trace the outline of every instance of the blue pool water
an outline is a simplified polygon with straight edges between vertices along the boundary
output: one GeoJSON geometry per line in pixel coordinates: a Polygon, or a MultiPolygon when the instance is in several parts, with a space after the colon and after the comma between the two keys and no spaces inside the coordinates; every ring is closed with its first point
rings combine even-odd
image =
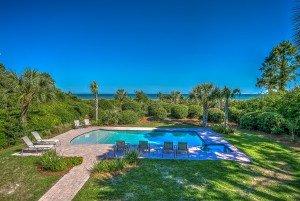
{"type": "Polygon", "coordinates": [[[82,135],[75,138],[71,141],[71,144],[115,144],[117,141],[122,140],[132,145],[137,145],[140,140],[147,141],[152,145],[162,145],[164,141],[172,141],[175,145],[179,142],[187,142],[189,147],[199,146],[203,146],[203,141],[195,132],[181,131],[134,131],[124,130],[120,131],[114,130],[113,131],[109,130],[97,130],[82,135]]]}

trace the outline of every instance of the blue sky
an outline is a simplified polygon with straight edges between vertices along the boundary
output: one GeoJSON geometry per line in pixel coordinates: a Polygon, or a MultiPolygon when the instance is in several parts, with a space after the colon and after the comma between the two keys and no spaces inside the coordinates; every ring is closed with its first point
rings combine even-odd
{"type": "Polygon", "coordinates": [[[54,78],[58,87],[64,90],[79,93],[89,92],[89,83],[93,80],[99,82],[101,93],[110,93],[119,88],[123,88],[130,92],[141,89],[148,93],[167,92],[174,90],[179,90],[185,93],[190,91],[196,84],[210,81],[221,87],[225,85],[232,87],[238,87],[245,93],[261,92],[255,86],[256,79],[259,75],[258,69],[263,60],[273,46],[283,40],[292,39],[291,17],[292,1],[286,0],[213,0],[209,1],[193,0],[93,0],[71,1],[49,0],[8,1],[0,0],[1,9],[0,16],[1,21],[0,42],[0,61],[10,69],[20,73],[27,67],[50,73],[54,78]]]}

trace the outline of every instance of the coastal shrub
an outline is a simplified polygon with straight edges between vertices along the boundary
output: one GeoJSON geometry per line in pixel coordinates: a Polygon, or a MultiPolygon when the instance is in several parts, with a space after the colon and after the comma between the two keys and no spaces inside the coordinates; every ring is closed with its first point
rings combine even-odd
{"type": "Polygon", "coordinates": [[[142,114],[141,104],[135,101],[128,100],[124,102],[121,107],[123,111],[127,110],[131,110],[135,112],[140,115],[142,114]]]}
{"type": "Polygon", "coordinates": [[[68,170],[66,169],[79,165],[83,162],[83,158],[81,157],[64,157],[58,156],[56,152],[54,150],[50,150],[38,158],[37,163],[44,171],[50,171],[55,172],[68,170]]]}
{"type": "Polygon", "coordinates": [[[29,123],[29,128],[31,128],[33,130],[41,131],[50,129],[57,125],[59,125],[62,123],[60,118],[57,116],[53,114],[50,113],[45,115],[39,116],[41,115],[35,115],[30,118],[29,123]]]}
{"type": "Polygon", "coordinates": [[[95,165],[93,169],[93,172],[96,173],[109,173],[119,171],[123,169],[124,169],[126,164],[124,160],[120,159],[111,159],[109,160],[102,160],[95,165]]]}
{"type": "Polygon", "coordinates": [[[56,172],[58,171],[62,171],[67,169],[67,165],[63,159],[62,157],[58,156],[56,152],[54,151],[49,151],[42,155],[38,161],[38,163],[42,168],[43,170],[56,172]]]}
{"type": "Polygon", "coordinates": [[[229,121],[237,123],[241,122],[240,121],[241,116],[244,114],[243,110],[238,109],[234,107],[230,107],[228,113],[228,117],[229,121]]]}
{"type": "Polygon", "coordinates": [[[217,123],[221,123],[224,119],[224,112],[221,110],[217,108],[210,108],[208,111],[208,121],[210,122],[217,123]]]}
{"type": "Polygon", "coordinates": [[[277,134],[281,134],[285,131],[286,125],[285,119],[280,114],[273,112],[264,112],[257,115],[257,129],[264,132],[268,133],[277,134]]]}
{"type": "Polygon", "coordinates": [[[213,125],[212,128],[215,132],[225,134],[232,134],[234,133],[234,129],[229,127],[225,127],[224,125],[213,125]]]}
{"type": "MultiPolygon", "coordinates": [[[[100,99],[98,101],[99,109],[102,110],[113,110],[120,107],[120,106],[119,102],[118,104],[117,101],[114,100],[100,99]]],[[[90,103],[93,105],[94,105],[94,102],[90,103]]]]}
{"type": "Polygon", "coordinates": [[[160,105],[167,111],[168,115],[171,114],[171,110],[174,104],[162,101],[160,101],[156,102],[160,105]]]}
{"type": "Polygon", "coordinates": [[[251,112],[244,114],[240,119],[240,127],[244,129],[252,130],[256,130],[258,129],[257,122],[258,118],[256,117],[261,113],[259,112],[251,112]]]}
{"type": "Polygon", "coordinates": [[[118,121],[119,124],[134,124],[138,122],[139,118],[139,117],[136,112],[135,112],[131,110],[127,110],[120,112],[120,113],[118,121]]]}
{"type": "Polygon", "coordinates": [[[99,116],[99,120],[98,124],[105,125],[117,125],[119,120],[119,113],[115,111],[107,110],[105,111],[101,111],[99,116]]]}
{"type": "Polygon", "coordinates": [[[171,110],[171,115],[173,118],[180,119],[186,118],[188,114],[188,107],[184,105],[173,105],[172,109],[171,110]]]}
{"type": "Polygon", "coordinates": [[[155,119],[160,120],[158,119],[163,119],[167,118],[168,114],[167,112],[161,105],[157,104],[150,104],[148,108],[148,112],[149,116],[151,116],[155,119]]]}
{"type": "Polygon", "coordinates": [[[191,118],[199,118],[200,114],[201,116],[202,111],[202,107],[198,105],[189,105],[188,110],[188,117],[191,118]]]}
{"type": "Polygon", "coordinates": [[[129,152],[125,155],[125,161],[129,164],[137,164],[139,161],[139,155],[138,151],[134,150],[129,152]]]}

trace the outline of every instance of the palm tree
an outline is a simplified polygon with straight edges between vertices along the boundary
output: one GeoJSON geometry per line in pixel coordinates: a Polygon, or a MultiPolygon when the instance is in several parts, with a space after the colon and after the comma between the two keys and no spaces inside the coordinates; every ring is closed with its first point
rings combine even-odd
{"type": "Polygon", "coordinates": [[[115,99],[121,101],[122,102],[127,99],[127,92],[123,89],[118,89],[117,92],[116,90],[115,99]]]}
{"type": "Polygon", "coordinates": [[[95,118],[97,122],[98,120],[98,95],[99,91],[98,93],[99,88],[97,83],[98,82],[94,81],[90,84],[90,89],[92,93],[95,97],[95,118]]]}
{"type": "Polygon", "coordinates": [[[172,91],[169,96],[170,99],[172,103],[179,103],[183,98],[182,94],[180,93],[182,92],[176,91],[172,91]]]}
{"type": "Polygon", "coordinates": [[[202,126],[205,127],[207,126],[208,114],[209,105],[218,95],[218,90],[213,84],[209,83],[206,83],[199,85],[194,88],[189,96],[197,102],[201,102],[203,106],[203,113],[202,126]]]}
{"type": "Polygon", "coordinates": [[[139,91],[135,91],[135,99],[137,102],[141,102],[145,103],[148,102],[149,99],[147,95],[141,90],[139,91]]]}
{"type": "Polygon", "coordinates": [[[20,78],[19,80],[20,90],[21,98],[20,96],[21,112],[21,120],[22,124],[27,122],[27,117],[30,106],[31,105],[33,101],[40,102],[45,102],[50,100],[54,98],[56,90],[55,86],[54,81],[49,74],[44,73],[40,73],[37,71],[29,69],[27,69],[20,78]]]}
{"type": "Polygon", "coordinates": [[[235,95],[240,94],[240,90],[238,89],[233,89],[233,90],[225,86],[222,91],[221,93],[225,101],[224,106],[224,123],[225,127],[227,127],[228,119],[229,105],[230,99],[234,97],[235,95]]]}

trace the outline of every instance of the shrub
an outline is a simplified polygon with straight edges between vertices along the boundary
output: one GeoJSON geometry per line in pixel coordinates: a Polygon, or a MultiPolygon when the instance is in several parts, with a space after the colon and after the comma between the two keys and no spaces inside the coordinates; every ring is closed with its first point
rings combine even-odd
{"type": "MultiPolygon", "coordinates": [[[[100,111],[101,110],[112,110],[116,109],[120,107],[120,103],[118,103],[118,102],[114,100],[100,99],[98,103],[100,111]]],[[[94,104],[93,102],[92,104],[94,104]]]]}
{"type": "Polygon", "coordinates": [[[229,121],[237,123],[241,122],[240,121],[240,119],[244,112],[241,110],[234,108],[236,107],[231,107],[229,108],[228,117],[229,121]]]}
{"type": "Polygon", "coordinates": [[[159,101],[156,103],[160,105],[167,111],[168,115],[171,114],[171,109],[172,111],[173,104],[161,101],[159,101]]]}
{"type": "Polygon", "coordinates": [[[112,159],[110,160],[103,160],[98,163],[94,166],[93,171],[95,173],[101,173],[114,172],[119,171],[125,168],[125,164],[124,160],[120,159],[112,159]]]}
{"type": "Polygon", "coordinates": [[[210,122],[217,123],[221,123],[224,119],[224,112],[221,110],[217,108],[212,108],[208,110],[208,121],[210,122]]]}
{"type": "Polygon", "coordinates": [[[132,101],[127,100],[127,101],[124,102],[121,107],[123,111],[124,110],[130,110],[134,111],[138,113],[141,112],[141,106],[138,102],[132,101]]]}
{"type": "Polygon", "coordinates": [[[183,105],[174,105],[171,110],[171,115],[173,118],[180,119],[186,118],[188,114],[188,107],[183,105]]]}
{"type": "Polygon", "coordinates": [[[262,112],[264,113],[260,113],[257,117],[257,126],[258,130],[268,133],[277,134],[281,134],[285,131],[286,125],[285,119],[280,114],[273,112],[262,112]]]}
{"type": "Polygon", "coordinates": [[[119,116],[119,114],[115,111],[107,110],[105,111],[101,111],[99,114],[99,120],[98,124],[105,125],[114,125],[118,124],[119,116]]]}
{"type": "Polygon", "coordinates": [[[125,161],[129,164],[137,164],[139,160],[139,155],[138,151],[132,151],[128,152],[125,156],[125,161]]]}
{"type": "Polygon", "coordinates": [[[199,118],[202,112],[202,110],[201,106],[197,105],[190,105],[188,109],[188,117],[191,118],[199,118]]]}
{"type": "Polygon", "coordinates": [[[252,130],[256,130],[257,128],[257,116],[261,113],[257,112],[249,112],[251,113],[247,113],[243,115],[240,119],[240,127],[245,129],[252,130]]]}
{"type": "Polygon", "coordinates": [[[67,169],[67,165],[63,159],[59,156],[57,154],[55,151],[49,151],[44,154],[43,155],[38,162],[39,165],[41,165],[42,169],[48,171],[54,171],[54,172],[66,170],[67,169]]]}
{"type": "Polygon", "coordinates": [[[121,124],[133,124],[138,122],[139,118],[136,112],[135,112],[131,110],[124,110],[126,111],[122,111],[119,116],[118,123],[121,124]]]}
{"type": "Polygon", "coordinates": [[[215,132],[225,134],[230,134],[234,133],[234,129],[229,127],[225,127],[224,125],[215,125],[213,126],[212,127],[212,128],[215,132]]]}
{"type": "Polygon", "coordinates": [[[29,122],[29,127],[33,130],[41,131],[46,130],[53,128],[53,127],[61,124],[61,119],[57,116],[53,114],[46,114],[46,115],[39,116],[41,115],[36,115],[32,116],[29,122]]]}
{"type": "Polygon", "coordinates": [[[151,104],[150,106],[149,104],[148,110],[149,116],[151,116],[155,119],[163,119],[167,118],[168,114],[166,110],[160,105],[156,104],[151,104]]]}

